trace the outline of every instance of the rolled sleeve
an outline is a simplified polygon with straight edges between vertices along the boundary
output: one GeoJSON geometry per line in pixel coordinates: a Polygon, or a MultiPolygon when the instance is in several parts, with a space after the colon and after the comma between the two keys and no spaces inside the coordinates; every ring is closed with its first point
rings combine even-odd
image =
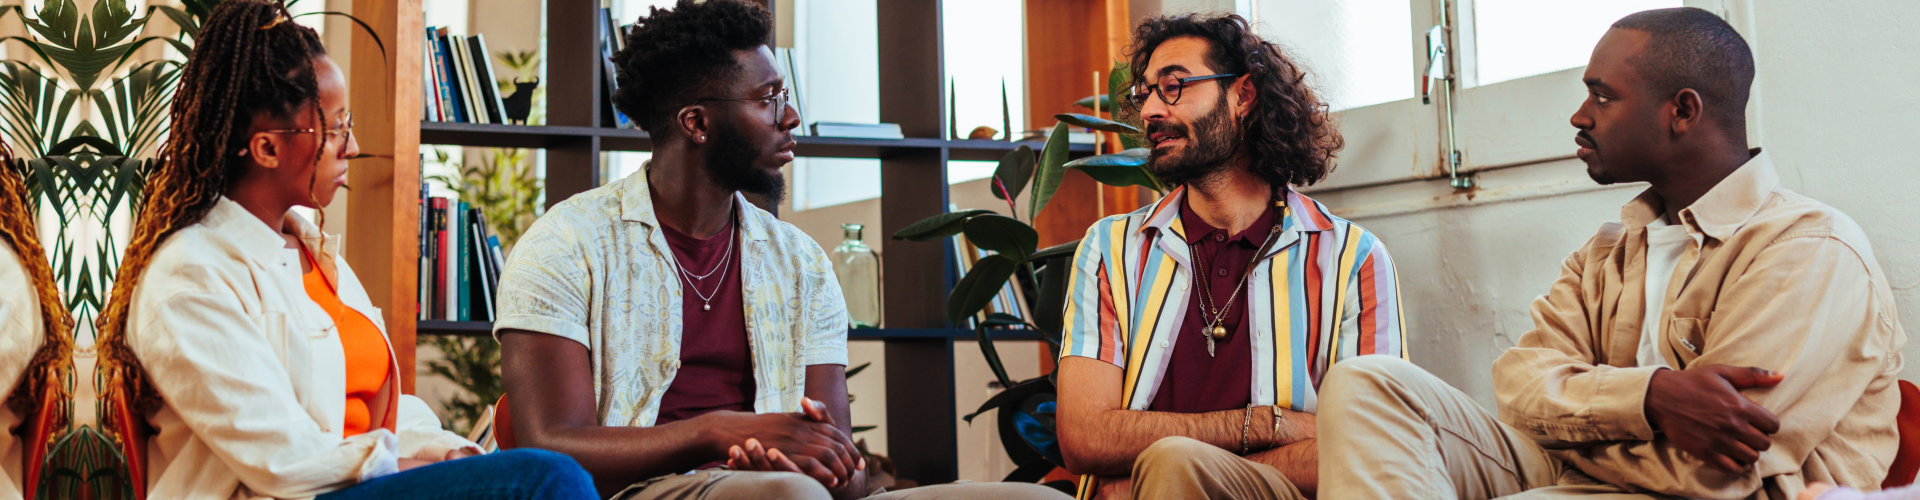
{"type": "Polygon", "coordinates": [[[415,459],[435,462],[443,460],[450,451],[465,450],[475,454],[483,452],[478,445],[452,432],[445,430],[440,419],[424,401],[414,395],[400,395],[398,409],[399,455],[415,459]]]}
{"type": "Polygon", "coordinates": [[[542,224],[537,222],[516,245],[501,276],[497,301],[498,318],[494,325],[494,334],[507,330],[518,330],[548,334],[570,339],[592,348],[589,329],[590,293],[588,287],[593,279],[587,252],[566,232],[555,227],[564,224],[542,224]]]}
{"type": "Polygon", "coordinates": [[[1611,247],[1619,229],[1612,228],[1566,259],[1561,274],[1547,294],[1533,301],[1531,312],[1535,326],[1495,362],[1493,373],[1501,420],[1545,443],[1579,444],[1606,441],[1653,439],[1653,432],[1644,415],[1644,397],[1655,368],[1645,367],[1626,368],[1597,364],[1592,329],[1587,315],[1583,271],[1590,254],[1611,247]]]}

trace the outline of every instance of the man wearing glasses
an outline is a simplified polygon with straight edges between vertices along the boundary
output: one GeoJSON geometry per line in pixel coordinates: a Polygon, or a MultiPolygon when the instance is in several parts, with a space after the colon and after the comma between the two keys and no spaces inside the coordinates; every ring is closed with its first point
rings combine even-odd
{"type": "MultiPolygon", "coordinates": [[[[495,331],[502,346],[508,432],[521,445],[569,454],[593,474],[600,493],[618,498],[858,498],[868,496],[864,459],[850,439],[845,373],[848,320],[843,297],[825,254],[808,235],[748,202],[742,192],[778,201],[785,187],[780,169],[794,160],[796,117],[769,49],[772,19],[763,6],[734,0],[683,1],[671,10],[656,9],[640,21],[614,59],[620,86],[613,103],[651,134],[654,157],[641,171],[553,206],[518,242],[502,275],[495,331]]],[[[1061,493],[1033,484],[917,488],[892,495],[1028,498],[1061,493]]]]}
{"type": "Polygon", "coordinates": [[[1150,207],[1101,220],[1091,228],[1075,256],[1059,373],[1058,432],[1067,468],[1083,475],[1080,496],[1155,498],[1299,498],[1317,491],[1316,388],[1329,365],[1368,353],[1404,357],[1395,272],[1389,256],[1378,238],[1289,187],[1315,183],[1327,174],[1342,143],[1319,100],[1303,82],[1304,71],[1274,45],[1256,36],[1240,16],[1190,16],[1152,18],[1137,29],[1131,50],[1134,86],[1127,103],[1146,127],[1152,173],[1176,189],[1150,207]]]}

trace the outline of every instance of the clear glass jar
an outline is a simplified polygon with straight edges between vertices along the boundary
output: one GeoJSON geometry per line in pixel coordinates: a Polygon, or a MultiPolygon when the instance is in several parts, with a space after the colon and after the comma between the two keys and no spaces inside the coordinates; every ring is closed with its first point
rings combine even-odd
{"type": "Polygon", "coordinates": [[[833,268],[845,297],[850,321],[854,328],[878,328],[881,323],[880,262],[878,254],[862,241],[863,224],[849,223],[842,225],[846,239],[832,251],[833,268]]]}

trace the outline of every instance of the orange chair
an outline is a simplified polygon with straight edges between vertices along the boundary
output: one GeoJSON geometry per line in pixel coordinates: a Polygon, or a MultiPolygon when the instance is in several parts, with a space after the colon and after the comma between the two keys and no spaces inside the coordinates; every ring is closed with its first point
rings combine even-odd
{"type": "Polygon", "coordinates": [[[513,429],[509,415],[506,397],[504,395],[496,402],[493,418],[493,435],[499,449],[503,450],[515,448],[516,444],[513,437],[513,429]]]}
{"type": "Polygon", "coordinates": [[[1889,473],[1882,485],[1882,489],[1905,486],[1913,483],[1920,470],[1920,388],[1908,381],[1902,380],[1898,382],[1901,399],[1900,409],[1896,418],[1896,424],[1899,430],[1899,447],[1889,473]]]}

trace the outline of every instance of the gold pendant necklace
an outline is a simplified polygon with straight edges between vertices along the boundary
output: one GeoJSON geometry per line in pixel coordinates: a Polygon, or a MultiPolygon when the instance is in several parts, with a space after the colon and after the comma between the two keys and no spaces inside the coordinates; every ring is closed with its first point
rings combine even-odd
{"type": "Polygon", "coordinates": [[[1215,357],[1216,343],[1225,341],[1229,332],[1222,326],[1226,314],[1231,311],[1233,304],[1253,271],[1256,264],[1271,245],[1281,228],[1280,223],[1275,223],[1263,243],[1258,247],[1242,272],[1224,308],[1215,307],[1220,304],[1212,299],[1211,288],[1201,281],[1201,276],[1206,276],[1209,266],[1195,256],[1195,262],[1200,271],[1192,277],[1193,285],[1202,287],[1201,306],[1212,318],[1205,318],[1206,324],[1202,331],[1206,333],[1205,338],[1209,357],[1215,357]]]}

